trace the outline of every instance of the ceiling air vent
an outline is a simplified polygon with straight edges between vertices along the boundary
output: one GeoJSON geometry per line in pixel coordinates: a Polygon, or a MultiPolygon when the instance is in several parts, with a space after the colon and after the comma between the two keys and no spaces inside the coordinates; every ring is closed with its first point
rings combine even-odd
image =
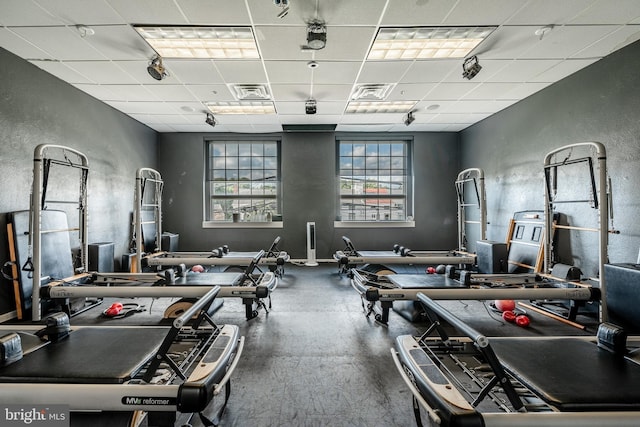
{"type": "Polygon", "coordinates": [[[270,100],[271,96],[269,90],[267,86],[263,84],[232,84],[228,86],[232,92],[237,100],[270,100]]]}
{"type": "Polygon", "coordinates": [[[384,100],[391,91],[395,86],[395,84],[357,84],[352,91],[351,100],[384,100]]]}

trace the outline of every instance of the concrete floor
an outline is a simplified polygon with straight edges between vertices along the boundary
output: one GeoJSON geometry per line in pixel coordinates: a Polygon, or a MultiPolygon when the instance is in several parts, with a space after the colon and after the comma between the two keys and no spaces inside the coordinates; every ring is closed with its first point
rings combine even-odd
{"type": "Polygon", "coordinates": [[[287,267],[287,272],[272,296],[273,307],[268,315],[261,313],[259,317],[249,321],[243,320],[242,307],[237,303],[237,312],[231,315],[234,304],[225,304],[215,317],[219,322],[239,324],[245,337],[245,350],[232,381],[232,394],[221,424],[239,426],[403,426],[414,425],[410,393],[397,372],[390,355],[391,342],[397,334],[417,332],[414,326],[400,318],[387,329],[364,317],[358,294],[351,287],[348,278],[338,276],[336,265],[314,267],[287,267]]]}

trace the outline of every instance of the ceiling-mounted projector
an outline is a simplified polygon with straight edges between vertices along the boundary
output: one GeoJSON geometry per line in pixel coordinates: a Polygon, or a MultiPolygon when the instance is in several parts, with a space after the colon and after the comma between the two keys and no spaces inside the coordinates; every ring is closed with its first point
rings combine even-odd
{"type": "Polygon", "coordinates": [[[306,48],[316,50],[323,49],[326,45],[326,41],[327,33],[326,26],[320,22],[315,21],[308,24],[307,31],[307,43],[306,48]]]}

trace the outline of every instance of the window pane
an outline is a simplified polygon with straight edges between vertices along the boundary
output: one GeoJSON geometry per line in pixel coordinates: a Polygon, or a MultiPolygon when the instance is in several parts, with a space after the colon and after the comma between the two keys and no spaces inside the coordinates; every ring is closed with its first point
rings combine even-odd
{"type": "Polygon", "coordinates": [[[338,179],[340,200],[338,216],[344,221],[391,221],[406,220],[407,216],[412,214],[407,211],[408,192],[407,179],[412,179],[407,170],[407,160],[409,143],[404,141],[386,141],[382,142],[372,141],[363,142],[342,141],[338,142],[338,179]]]}
{"type": "Polygon", "coordinates": [[[234,212],[242,215],[244,221],[263,221],[275,214],[279,214],[279,175],[278,142],[220,142],[208,142],[210,156],[206,158],[207,166],[207,179],[211,183],[205,186],[205,196],[211,201],[207,205],[206,220],[213,221],[232,221],[232,216],[234,212]]]}

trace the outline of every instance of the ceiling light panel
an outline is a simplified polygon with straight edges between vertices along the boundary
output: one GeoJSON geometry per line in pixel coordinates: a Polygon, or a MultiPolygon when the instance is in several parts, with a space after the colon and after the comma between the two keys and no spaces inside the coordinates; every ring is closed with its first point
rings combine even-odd
{"type": "Polygon", "coordinates": [[[248,27],[178,27],[164,26],[160,27],[138,26],[136,30],[151,46],[158,54],[164,58],[230,59],[258,59],[259,55],[252,29],[248,27]]]}
{"type": "Polygon", "coordinates": [[[388,113],[407,113],[413,109],[417,101],[350,101],[344,113],[351,114],[365,114],[388,113]]]}
{"type": "Polygon", "coordinates": [[[274,103],[273,102],[261,101],[252,101],[250,102],[211,102],[206,104],[207,108],[214,114],[276,114],[274,103]]]}
{"type": "Polygon", "coordinates": [[[368,56],[368,60],[403,60],[449,58],[460,58],[464,57],[483,41],[497,27],[411,27],[409,28],[381,28],[378,33],[368,56]]]}

